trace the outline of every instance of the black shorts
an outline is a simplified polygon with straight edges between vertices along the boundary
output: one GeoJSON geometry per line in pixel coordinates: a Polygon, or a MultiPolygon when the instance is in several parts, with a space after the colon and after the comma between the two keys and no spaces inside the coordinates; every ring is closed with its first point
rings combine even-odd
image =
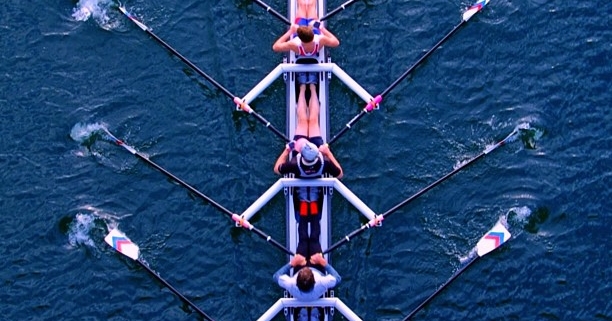
{"type": "Polygon", "coordinates": [[[304,138],[319,147],[324,144],[324,141],[322,137],[321,136],[309,137],[302,135],[294,135],[293,139],[294,141],[298,141],[299,139],[304,138]]]}

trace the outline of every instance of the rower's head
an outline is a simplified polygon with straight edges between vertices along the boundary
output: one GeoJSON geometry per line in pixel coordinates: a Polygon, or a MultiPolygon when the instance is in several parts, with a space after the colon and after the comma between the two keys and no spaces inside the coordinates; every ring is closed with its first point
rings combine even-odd
{"type": "Polygon", "coordinates": [[[312,27],[310,26],[302,26],[298,27],[296,32],[298,37],[302,42],[303,43],[309,43],[313,41],[314,37],[314,32],[312,27]]]}
{"type": "Polygon", "coordinates": [[[303,164],[307,166],[311,166],[315,164],[318,158],[319,152],[318,148],[314,143],[306,141],[301,148],[300,152],[301,156],[301,160],[303,164]]]}
{"type": "Polygon", "coordinates": [[[298,271],[297,278],[297,286],[301,292],[311,292],[314,287],[315,281],[314,276],[312,270],[308,267],[304,267],[298,271]]]}

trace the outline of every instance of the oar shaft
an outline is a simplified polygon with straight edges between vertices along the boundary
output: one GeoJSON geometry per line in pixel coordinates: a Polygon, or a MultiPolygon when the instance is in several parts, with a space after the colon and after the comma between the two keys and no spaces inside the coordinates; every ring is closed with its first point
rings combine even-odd
{"type": "Polygon", "coordinates": [[[295,256],[294,255],[296,254],[289,250],[277,241],[272,238],[272,237],[258,229],[254,227],[252,227],[252,231],[258,235],[277,248],[289,255],[295,256]]]}
{"type": "Polygon", "coordinates": [[[460,171],[464,168],[475,162],[481,158],[486,155],[483,151],[482,153],[468,161],[468,162],[448,173],[434,182],[427,186],[408,198],[401,202],[382,214],[385,218],[390,215],[394,213],[406,205],[438,185],[446,180],[460,171]]]}
{"type": "Polygon", "coordinates": [[[206,195],[196,189],[192,186],[182,180],[156,163],[151,160],[141,153],[136,151],[134,155],[156,169],[171,179],[187,189],[191,192],[212,205],[214,207],[230,217],[234,214],[229,210],[218,203],[206,195]]]}
{"type": "MultiPolygon", "coordinates": [[[[519,133],[519,129],[515,129],[506,137],[502,140],[486,149],[478,155],[445,175],[427,186],[408,198],[393,207],[381,215],[383,219],[398,211],[401,208],[441,183],[465,168],[506,143],[513,137],[519,133]]],[[[364,232],[370,225],[366,224],[355,230],[333,245],[323,252],[326,254],[332,251],[338,247],[348,242],[356,236],[364,232]]]]}
{"type": "MultiPolygon", "coordinates": [[[[458,30],[466,21],[462,19],[461,23],[458,24],[429,50],[411,66],[398,78],[388,87],[380,94],[377,97],[379,102],[384,97],[392,90],[411,73],[432,54],[435,50],[458,30]]],[[[336,140],[345,133],[360,119],[367,113],[370,105],[363,110],[355,117],[337,134],[328,142],[330,144],[336,140]]]]}
{"type": "Polygon", "coordinates": [[[223,92],[227,96],[232,99],[236,96],[233,94],[219,83],[203,71],[193,63],[185,57],[159,37],[147,28],[146,32],[167,49],[173,53],[177,57],[200,75],[206,79],[217,88],[223,92]]]}
{"type": "MultiPolygon", "coordinates": [[[[175,49],[154,33],[152,31],[148,26],[138,20],[123,7],[119,6],[119,10],[139,27],[143,30],[164,47],[186,64],[193,70],[207,80],[226,95],[234,101],[235,101],[240,99],[220,84],[189,60],[186,58],[175,49]]],[[[252,114],[261,122],[279,137],[287,142],[291,141],[284,134],[273,126],[263,117],[254,111],[249,112],[252,114]]]]}
{"type": "Polygon", "coordinates": [[[341,11],[345,9],[352,4],[360,0],[349,0],[341,5],[335,9],[334,9],[328,13],[324,16],[319,19],[321,21],[327,20],[341,11]]]}
{"type": "Polygon", "coordinates": [[[410,67],[398,78],[386,89],[379,95],[384,97],[392,90],[426,59],[439,47],[459,29],[466,21],[463,20],[457,25],[439,41],[429,50],[416,62],[410,67]]]}
{"type": "Polygon", "coordinates": [[[291,25],[291,22],[284,16],[279,13],[261,0],[252,0],[256,3],[262,7],[268,12],[269,12],[274,16],[280,20],[282,22],[288,25],[291,25]]]}
{"type": "Polygon", "coordinates": [[[350,121],[332,138],[328,141],[328,145],[333,143],[350,129],[351,129],[353,125],[367,113],[366,109],[364,109],[350,121]]]}
{"type": "Polygon", "coordinates": [[[149,272],[153,276],[162,283],[170,290],[182,300],[189,305],[198,312],[201,316],[210,321],[214,321],[214,320],[187,298],[183,295],[164,279],[160,276],[146,264],[140,259],[136,261],[149,272]]]}
{"type": "Polygon", "coordinates": [[[518,133],[518,129],[515,129],[507,136],[502,140],[495,144],[487,148],[482,152],[465,163],[462,164],[453,170],[413,195],[390,209],[381,215],[385,218],[398,210],[412,201],[446,180],[457,173],[475,162],[499,147],[503,145],[518,133]]]}
{"type": "MultiPolygon", "coordinates": [[[[486,154],[483,152],[474,158],[464,165],[453,170],[429,185],[403,201],[396,205],[386,212],[381,215],[385,218],[395,212],[415,199],[419,197],[455,174],[461,170],[468,165],[483,157],[486,154]]],[[[351,239],[363,232],[370,226],[366,224],[352,232],[336,243],[334,244],[323,253],[326,254],[332,251],[338,247],[346,243],[350,242],[351,239]]]]}
{"type": "MultiPolygon", "coordinates": [[[[120,140],[107,130],[105,130],[109,138],[118,145],[123,147],[138,158],[142,160],[159,171],[191,192],[212,205],[235,221],[238,215],[232,212],[210,198],[165,169],[132,147],[120,140]]],[[[243,222],[242,226],[247,228],[260,236],[274,246],[286,253],[292,255],[296,255],[290,251],[272,238],[272,237],[247,222],[243,222]]]]}
{"type": "Polygon", "coordinates": [[[481,258],[477,256],[470,260],[470,261],[457,271],[441,286],[433,293],[426,299],[422,302],[411,312],[402,320],[406,321],[410,319],[435,297],[442,291],[461,274],[479,258],[481,258]]]}
{"type": "Polygon", "coordinates": [[[285,135],[280,131],[278,129],[271,125],[271,123],[258,113],[253,110],[251,110],[251,114],[261,123],[268,128],[275,134],[280,138],[286,141],[286,142],[290,142],[291,140],[285,135]]]}
{"type": "Polygon", "coordinates": [[[351,241],[354,237],[360,234],[370,227],[366,223],[359,228],[348,234],[342,239],[334,244],[324,251],[323,252],[324,255],[329,253],[336,249],[338,247],[346,243],[351,241]]]}
{"type": "MultiPolygon", "coordinates": [[[[160,166],[154,162],[150,160],[140,153],[136,152],[136,156],[155,168],[190,191],[206,201],[222,212],[227,215],[231,218],[235,214],[230,211],[210,198],[193,187],[180,179],[160,166]]],[[[251,230],[260,236],[268,242],[282,251],[286,253],[292,255],[296,255],[278,242],[273,239],[267,234],[251,225],[251,230]]]]}
{"type": "Polygon", "coordinates": [[[140,28],[142,29],[154,39],[186,64],[195,71],[206,79],[216,87],[223,92],[230,98],[236,97],[235,96],[211,77],[204,72],[194,64],[162,39],[155,34],[150,28],[140,21],[138,20],[122,6],[119,6],[118,9],[140,28]]]}

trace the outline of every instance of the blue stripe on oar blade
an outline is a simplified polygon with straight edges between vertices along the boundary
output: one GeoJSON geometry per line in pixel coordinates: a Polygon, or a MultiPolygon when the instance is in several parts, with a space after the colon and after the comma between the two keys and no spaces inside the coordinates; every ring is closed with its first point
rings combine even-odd
{"type": "Polygon", "coordinates": [[[477,252],[480,257],[494,250],[510,239],[511,235],[501,222],[497,222],[495,226],[481,238],[477,244],[477,252]]]}
{"type": "Polygon", "coordinates": [[[113,228],[105,238],[105,242],[119,252],[133,259],[133,260],[137,260],[139,256],[139,250],[138,246],[131,241],[127,236],[118,230],[113,228]]]}

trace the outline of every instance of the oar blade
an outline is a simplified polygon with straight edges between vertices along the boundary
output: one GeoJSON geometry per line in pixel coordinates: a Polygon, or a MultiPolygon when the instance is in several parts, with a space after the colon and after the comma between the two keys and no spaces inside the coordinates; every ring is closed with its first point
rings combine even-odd
{"type": "Polygon", "coordinates": [[[497,222],[495,226],[490,230],[481,238],[477,244],[477,253],[479,257],[481,257],[496,249],[511,238],[511,234],[501,222],[497,222]]]}
{"type": "Polygon", "coordinates": [[[479,0],[479,1],[470,7],[463,15],[463,21],[467,21],[474,15],[480,11],[490,0],[479,0]]]}
{"type": "Polygon", "coordinates": [[[111,230],[104,240],[108,244],[112,247],[117,251],[126,256],[134,260],[137,260],[139,256],[139,247],[130,240],[126,235],[115,228],[116,229],[111,230]]]}

